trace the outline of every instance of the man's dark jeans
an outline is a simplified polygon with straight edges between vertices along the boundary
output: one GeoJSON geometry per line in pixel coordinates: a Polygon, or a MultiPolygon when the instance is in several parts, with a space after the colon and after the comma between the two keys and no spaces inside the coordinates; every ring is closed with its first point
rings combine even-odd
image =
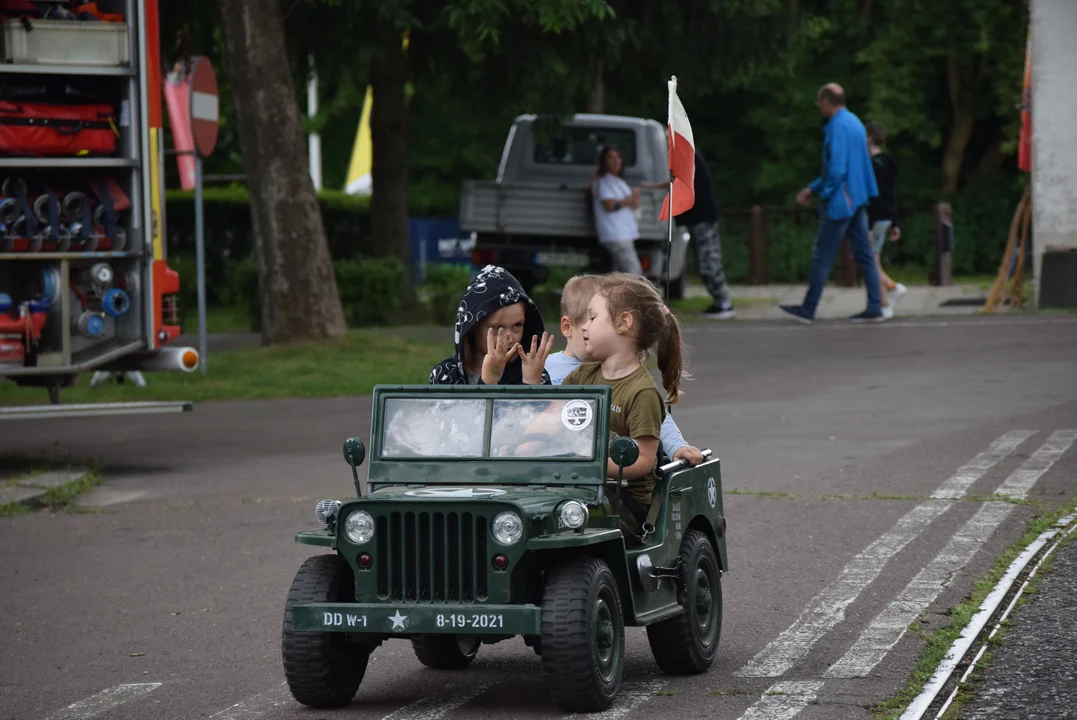
{"type": "Polygon", "coordinates": [[[860,206],[850,218],[839,220],[831,220],[826,217],[824,204],[820,202],[820,213],[819,227],[813,249],[813,261],[809,288],[801,305],[810,318],[814,316],[825,285],[829,277],[833,263],[843,237],[848,234],[854,257],[859,266],[866,286],[868,303],[867,310],[872,316],[881,312],[881,303],[878,271],[870,245],[866,206],[860,206]]]}

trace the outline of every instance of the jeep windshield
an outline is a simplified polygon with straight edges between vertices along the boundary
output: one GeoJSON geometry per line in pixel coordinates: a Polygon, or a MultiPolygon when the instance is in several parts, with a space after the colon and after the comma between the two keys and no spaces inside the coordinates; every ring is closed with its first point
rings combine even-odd
{"type": "Polygon", "coordinates": [[[385,398],[379,457],[384,460],[431,458],[484,459],[510,461],[523,459],[566,460],[595,460],[598,403],[595,397],[567,397],[559,399],[477,398],[473,397],[385,398]],[[548,420],[541,423],[541,432],[534,431],[535,421],[541,414],[548,420]]]}

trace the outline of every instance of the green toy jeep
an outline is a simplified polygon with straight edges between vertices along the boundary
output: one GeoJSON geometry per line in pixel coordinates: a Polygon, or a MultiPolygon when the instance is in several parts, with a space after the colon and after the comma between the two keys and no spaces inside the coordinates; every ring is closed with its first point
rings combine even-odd
{"type": "Polygon", "coordinates": [[[420,662],[438,669],[465,669],[482,646],[519,636],[541,656],[552,696],[567,711],[596,711],[608,707],[621,689],[627,626],[645,626],[656,664],[668,674],[702,673],[709,668],[719,644],[722,615],[721,575],[728,569],[719,460],[710,459],[693,469],[678,461],[660,467],[651,511],[640,537],[619,528],[617,480],[607,480],[607,457],[622,468],[636,461],[640,449],[630,438],[609,439],[610,388],[603,386],[376,386],[373,398],[371,452],[365,497],[356,470],[367,452],[359,438],[346,439],[343,455],[352,468],[358,499],[319,501],[315,514],[324,527],[297,533],[295,541],[336,550],[307,558],[295,576],[285,606],[282,643],[283,666],[291,694],[302,704],[321,708],[348,705],[362,681],[370,653],[386,639],[409,639],[420,662]],[[544,433],[529,432],[540,414],[544,433]]]}

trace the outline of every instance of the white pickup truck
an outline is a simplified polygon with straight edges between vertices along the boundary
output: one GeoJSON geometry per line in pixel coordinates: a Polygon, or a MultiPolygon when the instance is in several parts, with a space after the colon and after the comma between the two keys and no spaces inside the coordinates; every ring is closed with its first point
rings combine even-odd
{"type": "MultiPolygon", "coordinates": [[[[495,181],[465,181],[462,188],[459,215],[461,231],[471,233],[473,261],[478,265],[497,264],[509,269],[529,290],[544,279],[551,265],[602,273],[612,267],[609,255],[597,240],[592,208],[591,185],[596,176],[596,159],[602,145],[614,143],[624,156],[623,178],[633,188],[642,182],[668,183],[666,127],[654,120],[610,115],[577,114],[559,126],[542,128],[535,114],[517,116],[506,140],[495,181]]],[[[640,238],[635,243],[645,274],[665,289],[668,224],[658,219],[668,185],[660,188],[642,188],[638,216],[640,238]]],[[[685,258],[689,234],[675,225],[670,249],[670,296],[683,297],[685,258]]]]}

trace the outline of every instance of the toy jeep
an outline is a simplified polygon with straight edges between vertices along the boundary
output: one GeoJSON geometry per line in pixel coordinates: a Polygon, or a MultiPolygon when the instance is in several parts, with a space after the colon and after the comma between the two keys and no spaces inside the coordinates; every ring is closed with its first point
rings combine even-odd
{"type": "Polygon", "coordinates": [[[322,499],[315,509],[321,528],[297,533],[295,541],[336,550],[307,558],[293,581],[285,606],[282,643],[283,667],[293,697],[305,705],[322,708],[349,704],[361,683],[371,652],[388,638],[409,639],[420,662],[439,670],[468,667],[482,645],[520,636],[542,659],[551,694],[566,710],[595,711],[608,707],[620,689],[625,656],[625,626],[645,626],[655,661],[667,674],[706,672],[719,645],[722,615],[721,575],[728,570],[719,460],[713,458],[692,469],[676,461],[660,468],[653,508],[639,538],[619,529],[617,480],[607,480],[607,457],[623,469],[637,460],[639,448],[630,438],[609,438],[610,388],[603,386],[432,386],[377,386],[374,391],[367,495],[363,496],[356,468],[367,454],[360,439],[348,438],[343,445],[359,497],[343,502],[322,499]],[[543,420],[543,434],[535,434],[536,419],[543,420]]]}

